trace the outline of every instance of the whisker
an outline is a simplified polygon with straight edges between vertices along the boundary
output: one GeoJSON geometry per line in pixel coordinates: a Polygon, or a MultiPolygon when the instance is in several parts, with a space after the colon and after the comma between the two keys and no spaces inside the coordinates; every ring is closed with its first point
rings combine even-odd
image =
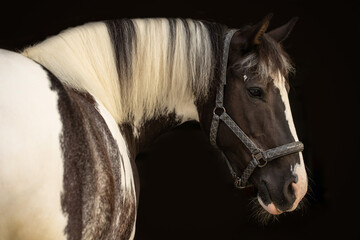
{"type": "Polygon", "coordinates": [[[279,215],[273,215],[267,212],[259,203],[256,197],[254,197],[254,198],[250,200],[249,205],[251,213],[250,215],[250,219],[251,219],[263,226],[269,225],[270,223],[277,222],[279,219],[279,215]]]}

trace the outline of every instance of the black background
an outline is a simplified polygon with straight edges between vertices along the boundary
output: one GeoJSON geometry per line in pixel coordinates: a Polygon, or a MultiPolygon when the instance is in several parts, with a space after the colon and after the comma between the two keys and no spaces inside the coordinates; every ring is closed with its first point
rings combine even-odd
{"type": "Polygon", "coordinates": [[[143,2],[133,1],[84,1],[29,1],[25,3],[16,1],[1,6],[0,23],[0,47],[12,50],[20,50],[26,46],[37,42],[64,29],[91,21],[120,18],[153,17],[177,17],[201,19],[222,23],[234,28],[238,28],[245,24],[256,23],[270,12],[275,14],[269,28],[275,28],[285,23],[293,16],[301,17],[284,46],[296,65],[296,75],[292,76],[290,97],[295,124],[300,139],[305,145],[304,157],[308,170],[310,189],[304,209],[281,217],[276,221],[264,226],[260,224],[252,217],[251,202],[254,193],[251,189],[242,191],[232,188],[226,165],[220,160],[209,146],[206,136],[202,133],[197,124],[185,124],[161,136],[137,158],[141,180],[141,194],[138,212],[136,240],[151,239],[262,239],[322,239],[326,236],[340,236],[344,239],[360,239],[360,232],[358,224],[359,193],[357,183],[358,142],[357,138],[359,118],[357,114],[359,101],[357,90],[359,78],[355,75],[359,29],[357,20],[359,12],[354,1],[324,2],[291,0],[287,1],[212,1],[200,2],[168,1],[164,2],[152,1],[143,2]]]}

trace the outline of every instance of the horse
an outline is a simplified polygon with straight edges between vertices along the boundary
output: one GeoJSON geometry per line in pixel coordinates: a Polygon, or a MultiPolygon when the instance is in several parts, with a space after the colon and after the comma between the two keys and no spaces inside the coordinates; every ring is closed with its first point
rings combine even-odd
{"type": "Polygon", "coordinates": [[[268,213],[275,215],[295,210],[307,191],[307,177],[302,153],[303,145],[298,139],[292,116],[288,97],[289,87],[288,75],[294,71],[293,64],[281,44],[288,36],[296,22],[295,17],[281,27],[267,32],[271,14],[255,25],[246,25],[238,29],[232,29],[222,24],[199,20],[174,18],[124,19],[88,23],[61,32],[19,52],[0,49],[0,239],[134,239],[140,185],[135,160],[137,155],[159,135],[187,121],[198,121],[210,142],[225,159],[237,189],[253,185],[258,191],[257,198],[259,203],[268,213]]]}

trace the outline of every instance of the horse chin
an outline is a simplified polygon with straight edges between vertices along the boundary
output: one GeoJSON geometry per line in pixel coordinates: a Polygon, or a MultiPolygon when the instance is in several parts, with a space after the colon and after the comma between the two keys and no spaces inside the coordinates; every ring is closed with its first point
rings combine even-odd
{"type": "Polygon", "coordinates": [[[280,216],[285,215],[290,212],[295,211],[300,211],[304,212],[306,211],[307,203],[307,199],[302,199],[302,201],[300,202],[295,202],[292,208],[288,210],[284,211],[279,210],[273,202],[270,202],[270,203],[266,205],[263,201],[259,195],[256,196],[258,197],[254,197],[250,203],[251,211],[251,218],[258,223],[264,226],[277,221],[280,219],[280,216]]]}

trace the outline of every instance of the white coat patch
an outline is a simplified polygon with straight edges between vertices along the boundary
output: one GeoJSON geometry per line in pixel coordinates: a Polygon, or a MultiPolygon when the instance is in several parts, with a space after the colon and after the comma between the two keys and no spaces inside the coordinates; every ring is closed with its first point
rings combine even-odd
{"type": "Polygon", "coordinates": [[[46,73],[39,65],[19,54],[0,49],[0,240],[17,239],[65,239],[64,230],[68,219],[63,213],[61,205],[61,194],[63,190],[63,161],[59,138],[62,131],[62,125],[58,108],[58,97],[56,92],[50,89],[50,82],[46,73]]]}

